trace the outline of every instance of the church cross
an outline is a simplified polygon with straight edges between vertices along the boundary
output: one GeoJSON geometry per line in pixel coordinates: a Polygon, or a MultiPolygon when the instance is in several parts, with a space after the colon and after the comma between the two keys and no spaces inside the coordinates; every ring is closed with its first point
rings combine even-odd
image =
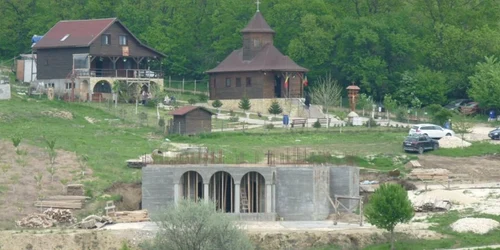
{"type": "Polygon", "coordinates": [[[261,11],[260,10],[259,8],[260,4],[260,1],[258,0],[256,1],[257,7],[257,12],[261,11]]]}

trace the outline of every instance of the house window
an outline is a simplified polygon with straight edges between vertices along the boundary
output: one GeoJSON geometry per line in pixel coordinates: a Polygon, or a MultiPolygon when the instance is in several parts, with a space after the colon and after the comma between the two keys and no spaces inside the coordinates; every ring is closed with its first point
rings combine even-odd
{"type": "Polygon", "coordinates": [[[127,38],[128,37],[124,35],[120,35],[119,38],[119,44],[123,46],[127,45],[128,43],[127,38]]]}
{"type": "Polygon", "coordinates": [[[251,77],[247,77],[246,80],[246,87],[251,87],[252,84],[251,77]]]}
{"type": "Polygon", "coordinates": [[[226,78],[226,87],[231,87],[231,78],[226,78]]]}
{"type": "Polygon", "coordinates": [[[236,78],[236,87],[241,87],[241,78],[236,78]]]}
{"type": "Polygon", "coordinates": [[[103,34],[101,37],[102,46],[103,45],[110,45],[110,35],[108,34],[103,34]]]}
{"type": "Polygon", "coordinates": [[[89,55],[87,54],[73,54],[73,66],[75,70],[87,70],[90,68],[90,64],[89,55]]]}
{"type": "Polygon", "coordinates": [[[65,86],[66,88],[67,89],[71,89],[74,87],[72,86],[76,84],[70,82],[68,84],[67,82],[65,86]]]}
{"type": "Polygon", "coordinates": [[[55,84],[53,83],[47,83],[46,85],[45,83],[45,88],[55,88],[55,84]]]}

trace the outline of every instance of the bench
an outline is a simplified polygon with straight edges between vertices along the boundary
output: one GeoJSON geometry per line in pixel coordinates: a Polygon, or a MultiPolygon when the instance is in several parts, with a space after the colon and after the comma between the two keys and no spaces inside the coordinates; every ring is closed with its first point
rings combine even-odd
{"type": "Polygon", "coordinates": [[[326,126],[330,124],[331,120],[331,118],[318,118],[319,123],[323,126],[326,126]]]}
{"type": "Polygon", "coordinates": [[[307,124],[307,119],[292,119],[291,125],[292,129],[295,125],[302,125],[302,127],[305,127],[306,122],[307,124]]]}

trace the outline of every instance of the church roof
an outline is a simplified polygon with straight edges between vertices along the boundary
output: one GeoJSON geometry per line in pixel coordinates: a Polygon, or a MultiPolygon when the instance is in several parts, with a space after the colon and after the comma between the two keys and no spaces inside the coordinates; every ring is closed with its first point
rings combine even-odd
{"type": "Polygon", "coordinates": [[[207,73],[232,72],[259,71],[280,71],[303,72],[307,72],[307,69],[300,66],[287,56],[285,56],[275,47],[271,44],[266,44],[255,56],[252,60],[243,60],[243,49],[235,50],[224,60],[216,67],[206,72],[207,73]]]}
{"type": "Polygon", "coordinates": [[[256,32],[265,33],[275,33],[275,32],[267,23],[261,13],[258,10],[246,27],[240,32],[245,33],[256,32]]]}

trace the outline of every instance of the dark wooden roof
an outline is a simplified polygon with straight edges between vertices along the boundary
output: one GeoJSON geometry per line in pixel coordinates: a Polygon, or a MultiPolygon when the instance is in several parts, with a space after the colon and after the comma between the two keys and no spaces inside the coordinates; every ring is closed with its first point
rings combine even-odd
{"type": "Polygon", "coordinates": [[[166,57],[165,55],[142,43],[131,31],[116,18],[107,18],[103,19],[77,20],[64,20],[57,23],[44,35],[42,39],[33,46],[33,49],[63,48],[66,47],[88,47],[104,32],[114,23],[118,23],[142,46],[156,53],[160,56],[166,57]],[[66,35],[66,39],[62,40],[66,35]]]}
{"type": "Polygon", "coordinates": [[[215,113],[204,107],[198,106],[184,106],[180,108],[173,111],[168,114],[173,115],[177,115],[182,116],[187,114],[188,113],[198,109],[201,109],[207,112],[208,112],[213,115],[215,113]]]}
{"type": "Polygon", "coordinates": [[[256,12],[256,13],[246,27],[240,32],[245,33],[249,33],[253,32],[260,33],[274,33],[276,32],[270,28],[272,27],[269,26],[260,12],[256,12]]]}
{"type": "Polygon", "coordinates": [[[235,50],[215,68],[208,71],[206,73],[234,72],[257,71],[277,71],[300,72],[306,72],[309,70],[300,66],[287,56],[285,56],[275,47],[271,44],[266,44],[251,61],[243,61],[243,49],[235,50]]]}

